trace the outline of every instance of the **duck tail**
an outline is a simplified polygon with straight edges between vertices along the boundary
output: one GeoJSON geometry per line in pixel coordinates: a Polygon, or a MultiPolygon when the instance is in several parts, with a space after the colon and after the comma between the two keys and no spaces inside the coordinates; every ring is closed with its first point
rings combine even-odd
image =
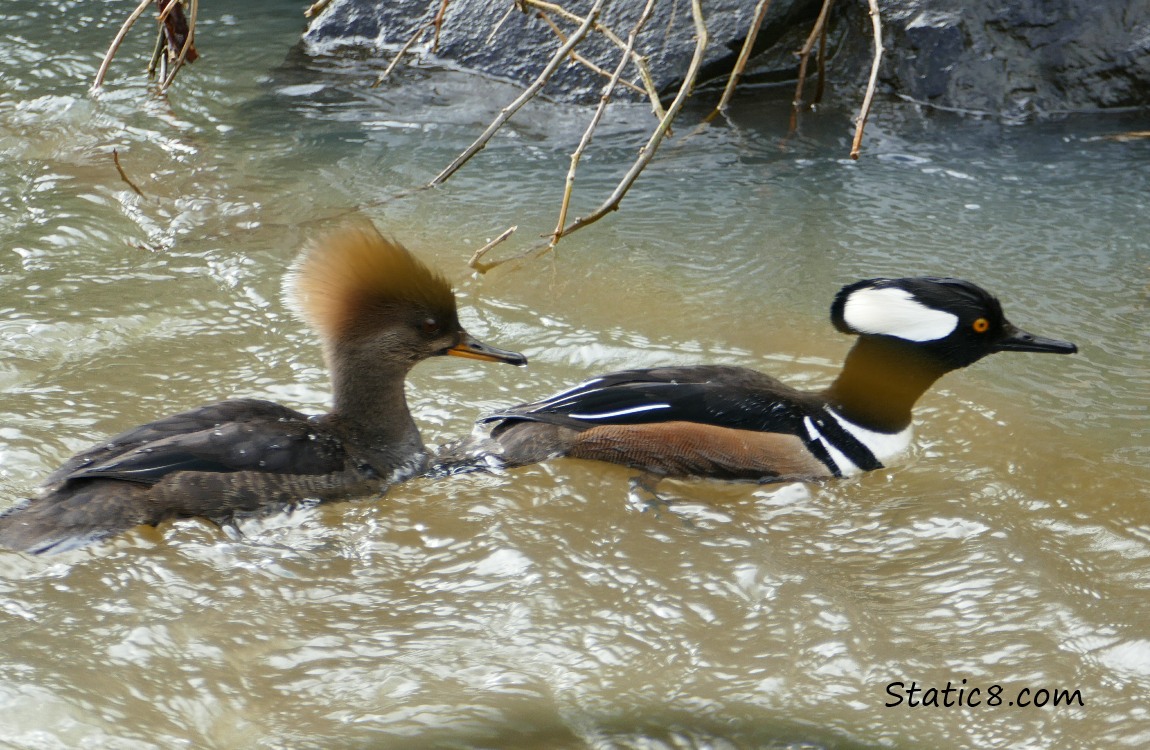
{"type": "Polygon", "coordinates": [[[0,547],[32,554],[54,554],[79,548],[151,521],[142,514],[146,506],[141,501],[141,493],[146,494],[147,486],[108,480],[89,480],[81,482],[69,482],[41,496],[16,505],[0,515],[0,547]]]}

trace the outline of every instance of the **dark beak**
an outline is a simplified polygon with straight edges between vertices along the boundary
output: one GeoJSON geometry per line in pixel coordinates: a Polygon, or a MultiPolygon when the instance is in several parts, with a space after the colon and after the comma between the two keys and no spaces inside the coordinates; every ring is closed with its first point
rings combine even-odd
{"type": "Polygon", "coordinates": [[[994,347],[995,352],[1008,351],[1071,354],[1078,352],[1078,347],[1070,342],[1037,336],[1020,329],[1007,322],[1004,326],[1004,336],[994,347]]]}
{"type": "Polygon", "coordinates": [[[518,366],[526,366],[527,358],[520,353],[499,349],[480,342],[464,331],[459,343],[443,352],[447,355],[493,362],[502,362],[518,366]]]}

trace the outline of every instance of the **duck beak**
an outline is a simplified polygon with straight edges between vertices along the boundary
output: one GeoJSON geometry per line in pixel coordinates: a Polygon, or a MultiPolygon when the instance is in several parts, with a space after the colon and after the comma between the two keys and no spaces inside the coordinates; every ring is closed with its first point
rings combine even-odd
{"type": "Polygon", "coordinates": [[[479,341],[464,331],[459,343],[443,352],[447,355],[486,361],[502,362],[518,366],[526,366],[527,358],[520,353],[496,348],[479,341]]]}
{"type": "Polygon", "coordinates": [[[1009,323],[1004,324],[1004,336],[994,347],[994,352],[1009,351],[1066,354],[1076,353],[1079,349],[1076,345],[1070,342],[1038,336],[1022,330],[1009,323]]]}

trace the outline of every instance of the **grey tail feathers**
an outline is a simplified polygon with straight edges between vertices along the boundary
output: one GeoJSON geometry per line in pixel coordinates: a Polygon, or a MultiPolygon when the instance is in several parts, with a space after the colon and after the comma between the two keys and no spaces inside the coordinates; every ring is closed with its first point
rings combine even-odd
{"type": "Polygon", "coordinates": [[[92,482],[92,491],[64,493],[52,492],[13,507],[0,516],[0,547],[35,554],[53,554],[79,548],[122,532],[152,520],[142,516],[144,505],[138,496],[136,486],[118,481],[121,491],[113,493],[107,492],[103,482],[92,482]]]}

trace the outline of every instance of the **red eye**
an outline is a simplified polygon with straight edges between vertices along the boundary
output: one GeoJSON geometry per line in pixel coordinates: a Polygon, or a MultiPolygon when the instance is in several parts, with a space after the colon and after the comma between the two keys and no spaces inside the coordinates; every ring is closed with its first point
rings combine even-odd
{"type": "Polygon", "coordinates": [[[424,320],[421,326],[422,332],[426,335],[434,335],[440,333],[441,329],[440,323],[435,318],[429,318],[424,320]]]}
{"type": "Polygon", "coordinates": [[[979,318],[973,322],[972,327],[975,332],[980,333],[985,333],[989,329],[990,325],[989,321],[985,318],[979,318]]]}

